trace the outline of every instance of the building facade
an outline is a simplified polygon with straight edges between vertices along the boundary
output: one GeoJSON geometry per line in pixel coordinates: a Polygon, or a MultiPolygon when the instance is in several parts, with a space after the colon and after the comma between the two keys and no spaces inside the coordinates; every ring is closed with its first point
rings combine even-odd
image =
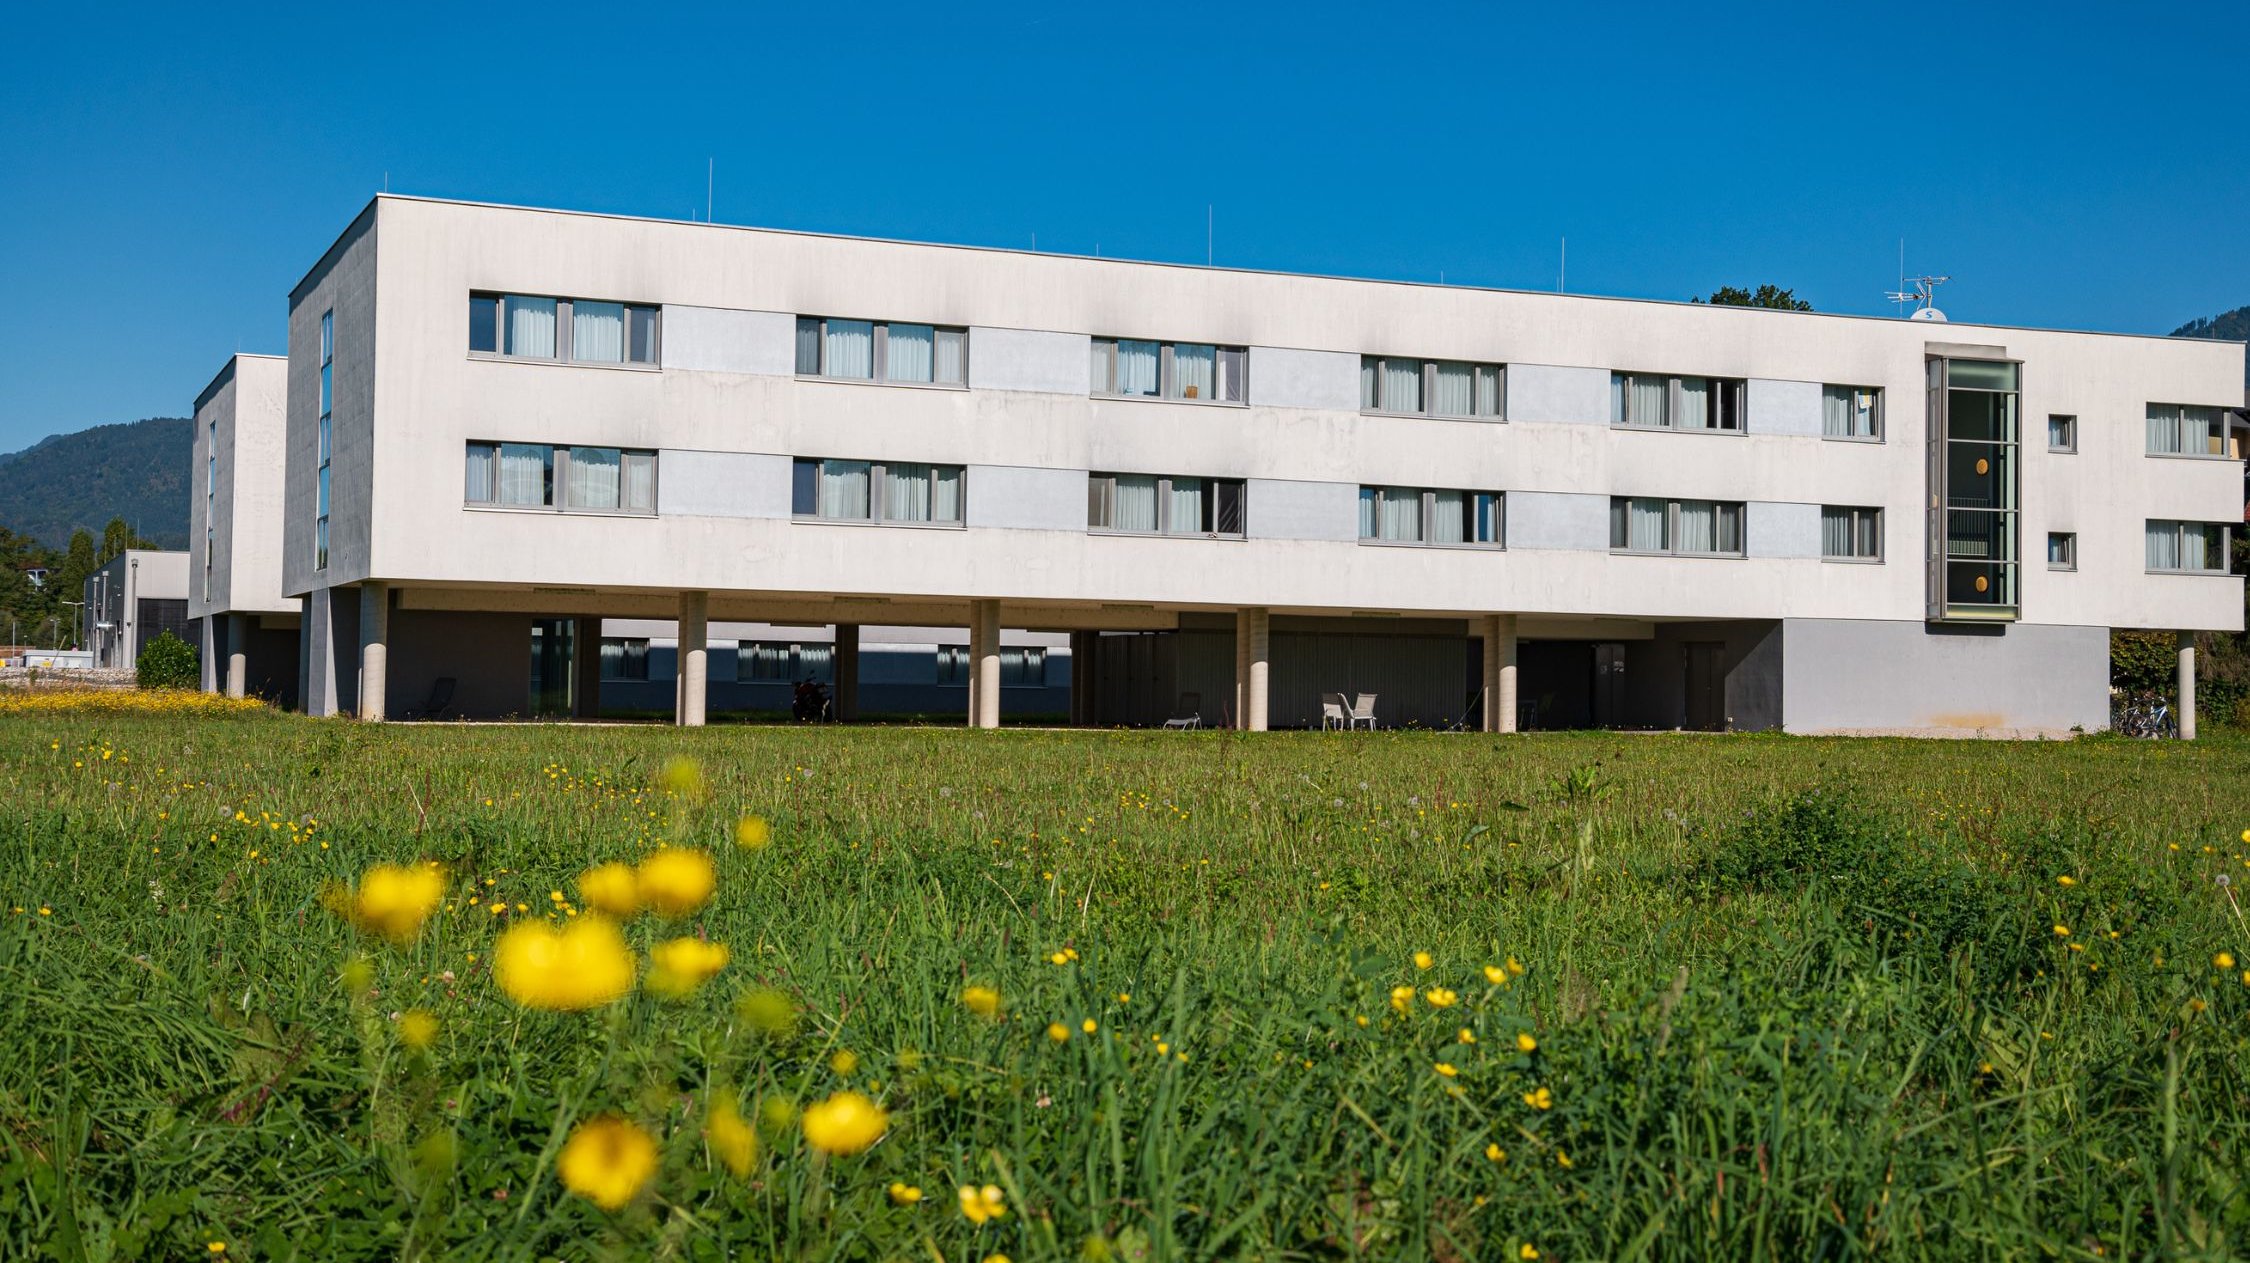
{"type": "Polygon", "coordinates": [[[236,697],[260,695],[286,707],[297,705],[300,601],[283,592],[281,554],[287,357],[238,354],[230,358],[195,400],[186,607],[199,632],[203,688],[236,697]]]}
{"type": "Polygon", "coordinates": [[[128,549],[94,571],[84,582],[81,606],[81,643],[90,651],[94,668],[126,670],[136,668],[141,650],[154,638],[168,632],[193,645],[199,633],[189,620],[188,553],[170,550],[128,549]]]}
{"type": "Polygon", "coordinates": [[[379,196],[291,293],[280,588],[299,603],[303,706],[380,718],[416,710],[450,679],[461,715],[533,714],[530,667],[600,683],[590,632],[642,619],[673,629],[675,717],[701,723],[712,691],[711,622],[828,628],[838,677],[858,676],[863,626],[964,628],[962,707],[972,724],[995,725],[1008,701],[1004,628],[1067,641],[1070,718],[1085,723],[1317,724],[1342,693],[1386,724],[1675,727],[2019,735],[2106,727],[2108,629],[2238,630],[2242,581],[2225,573],[2227,533],[2241,522],[2242,469],[2227,456],[2245,354],[2238,344],[1740,309],[1200,268],[824,236],[379,196]]]}

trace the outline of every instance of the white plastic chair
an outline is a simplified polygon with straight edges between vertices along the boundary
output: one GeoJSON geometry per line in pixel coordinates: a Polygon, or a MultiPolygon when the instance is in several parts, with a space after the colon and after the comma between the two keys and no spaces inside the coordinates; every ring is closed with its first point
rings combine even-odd
{"type": "Polygon", "coordinates": [[[1349,722],[1351,727],[1355,729],[1363,723],[1371,732],[1375,727],[1375,707],[1378,695],[1371,693],[1362,693],[1356,695],[1349,712],[1349,722]]]}
{"type": "Polygon", "coordinates": [[[1341,694],[1324,692],[1321,696],[1322,712],[1322,731],[1347,728],[1349,724],[1349,714],[1345,700],[1341,694]]]}
{"type": "Polygon", "coordinates": [[[1163,727],[1167,729],[1201,729],[1200,710],[1200,693],[1182,693],[1179,698],[1173,715],[1164,722],[1163,727]]]}

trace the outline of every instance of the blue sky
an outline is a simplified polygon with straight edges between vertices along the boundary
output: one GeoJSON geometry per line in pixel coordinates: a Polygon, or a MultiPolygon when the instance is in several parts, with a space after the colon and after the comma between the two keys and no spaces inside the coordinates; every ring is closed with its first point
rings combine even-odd
{"type": "Polygon", "coordinates": [[[2250,301],[2250,135],[2237,98],[2250,3],[2144,7],[1900,2],[1860,5],[983,5],[443,6],[298,4],[263,12],[199,5],[18,7],[0,44],[0,296],[12,310],[0,348],[0,451],[91,424],[184,412],[229,352],[283,350],[285,292],[383,182],[399,192],[683,218],[703,214],[708,159],[721,222],[1054,250],[1200,262],[1213,205],[1216,261],[1228,265],[1551,289],[1566,234],[1572,291],[1684,300],[1725,283],[1790,285],[1822,310],[1886,314],[1902,236],[1909,269],[1952,273],[1941,302],[1956,318],[2155,333],[2250,301]]]}

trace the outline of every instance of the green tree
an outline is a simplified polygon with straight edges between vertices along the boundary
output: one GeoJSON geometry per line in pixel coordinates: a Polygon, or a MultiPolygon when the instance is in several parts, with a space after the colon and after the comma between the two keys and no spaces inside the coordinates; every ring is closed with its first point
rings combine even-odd
{"type": "Polygon", "coordinates": [[[97,547],[92,535],[82,528],[73,531],[68,548],[59,565],[48,576],[46,587],[54,606],[50,614],[58,620],[57,629],[62,639],[75,645],[79,620],[77,607],[63,603],[82,601],[85,582],[99,566],[97,547]]]}
{"type": "Polygon", "coordinates": [[[1690,301],[1697,303],[1808,312],[1814,310],[1809,302],[1796,298],[1792,289],[1782,289],[1770,284],[1762,284],[1754,292],[1739,287],[1723,286],[1716,290],[1707,298],[1697,298],[1690,301]]]}
{"type": "Polygon", "coordinates": [[[198,649],[166,630],[150,640],[141,650],[136,660],[137,684],[142,689],[169,688],[193,689],[201,682],[198,649]]]}
{"type": "Polygon", "coordinates": [[[139,535],[120,517],[113,517],[105,528],[98,558],[98,564],[106,564],[130,549],[141,549],[155,547],[154,543],[139,535]]]}

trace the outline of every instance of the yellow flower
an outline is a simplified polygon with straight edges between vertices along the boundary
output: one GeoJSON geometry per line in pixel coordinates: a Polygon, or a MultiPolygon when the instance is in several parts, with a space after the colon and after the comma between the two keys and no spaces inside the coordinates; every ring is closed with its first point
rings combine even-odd
{"type": "Polygon", "coordinates": [[[1007,1212],[1002,1191],[996,1186],[988,1184],[980,1187],[962,1184],[957,1192],[961,1213],[973,1223],[978,1225],[1004,1218],[1007,1212]]]}
{"type": "Polygon", "coordinates": [[[1056,951],[1048,957],[1050,963],[1056,966],[1062,966],[1070,963],[1072,958],[1063,951],[1056,951]]]}
{"type": "Polygon", "coordinates": [[[1445,1008],[1453,1006],[1457,1001],[1457,995],[1454,991],[1441,987],[1436,987],[1424,992],[1423,999],[1434,1008],[1445,1008]]]}
{"type": "Polygon", "coordinates": [[[1464,1027],[1459,1030],[1457,1037],[1457,1042],[1464,1045],[1472,1045],[1478,1042],[1474,1033],[1470,1028],[1464,1027]]]}
{"type": "Polygon", "coordinates": [[[1098,1031],[1099,1027],[1097,1021],[1089,1017],[1081,1023],[1081,1029],[1085,1034],[1092,1035],[1098,1031]]]}
{"type": "Polygon", "coordinates": [[[1555,1157],[1558,1164],[1565,1169],[1573,1169],[1575,1165],[1565,1152],[1557,1149],[1555,1157]]]}
{"type": "Polygon", "coordinates": [[[1506,985],[1510,977],[1502,966],[1489,964],[1482,967],[1482,971],[1488,982],[1493,985],[1506,985]]]}
{"type": "Polygon", "coordinates": [[[225,1254],[228,1248],[227,1243],[220,1241],[212,1241],[207,1244],[207,1251],[213,1255],[225,1254]]]}
{"type": "Polygon", "coordinates": [[[1524,1243],[1520,1248],[1518,1254],[1519,1259],[1529,1263],[1540,1258],[1540,1253],[1531,1243],[1524,1243]]]}
{"type": "Polygon", "coordinates": [[[1012,1260],[1007,1255],[1000,1253],[994,1253],[987,1256],[982,1263],[1012,1263],[1012,1260]]]}
{"type": "Polygon", "coordinates": [[[521,921],[503,933],[494,948],[494,977],[505,993],[526,1007],[575,1012],[608,1004],[625,995],[633,984],[637,962],[616,924],[605,917],[593,916],[572,920],[559,929],[543,921],[521,921]]]}
{"type": "Polygon", "coordinates": [[[1525,1104],[1534,1109],[1543,1111],[1553,1108],[1553,1099],[1550,1089],[1542,1085],[1531,1092],[1522,1093],[1522,1098],[1525,1104]]]}
{"type": "Polygon", "coordinates": [[[796,1006],[784,993],[767,988],[756,988],[741,994],[735,1005],[737,1017],[750,1026],[771,1038],[785,1038],[794,1031],[797,1015],[796,1006]]]}
{"type": "Polygon", "coordinates": [[[680,937],[657,944],[650,949],[650,969],[646,985],[651,992],[667,998],[682,998],[692,993],[704,982],[717,974],[729,962],[730,952],[726,945],[689,937],[680,937]]]}
{"type": "Polygon", "coordinates": [[[988,1019],[995,1019],[1000,1015],[1002,1006],[999,991],[979,984],[964,988],[961,994],[961,1001],[971,1012],[988,1019]]]}
{"type": "Polygon", "coordinates": [[[2221,969],[2232,969],[2235,964],[2235,959],[2230,952],[2222,951],[2213,956],[2214,967],[2221,969]]]}
{"type": "Polygon", "coordinates": [[[712,1151],[726,1168],[738,1177],[747,1177],[755,1161],[757,1145],[754,1129],[743,1119],[734,1096],[729,1091],[712,1103],[706,1126],[707,1141],[712,1151]]]}
{"type": "Polygon", "coordinates": [[[1434,1064],[1433,1068],[1435,1072],[1441,1076],[1449,1078],[1457,1076],[1458,1072],[1457,1068],[1450,1063],[1440,1062],[1434,1064]]]}
{"type": "Polygon", "coordinates": [[[1434,966],[1434,959],[1430,952],[1424,951],[1416,951],[1412,958],[1417,969],[1426,971],[1434,966]]]}
{"type": "Polygon", "coordinates": [[[1390,994],[1390,1003],[1394,1009],[1402,1013],[1406,1012],[1411,1006],[1414,996],[1414,989],[1410,986],[1402,984],[1393,988],[1390,994]]]}
{"type": "Polygon", "coordinates": [[[2053,926],[2053,933],[2059,937],[2066,937],[2070,936],[2071,932],[2069,928],[2062,924],[2058,923],[2053,926]]]}
{"type": "Polygon", "coordinates": [[[1070,1028],[1064,1024],[1058,1021],[1049,1024],[1046,1031],[1048,1037],[1053,1043],[1060,1044],[1067,1042],[1071,1036],[1070,1028]]]}
{"type": "Polygon", "coordinates": [[[888,1187],[888,1196],[893,1203],[899,1205],[909,1205],[919,1202],[923,1195],[921,1188],[894,1180],[888,1187]]]}
{"type": "Polygon", "coordinates": [[[639,1126],[615,1114],[604,1114],[577,1126],[563,1146],[556,1165],[565,1188],[596,1203],[605,1210],[615,1211],[633,1200],[657,1169],[658,1151],[654,1139],[639,1126]]]}
{"type": "Polygon", "coordinates": [[[684,757],[675,757],[666,762],[660,771],[659,784],[666,792],[692,798],[702,798],[707,788],[702,768],[695,759],[684,757]]]}
{"type": "Polygon", "coordinates": [[[418,1008],[407,1011],[400,1016],[398,1024],[399,1036],[403,1043],[414,1049],[426,1049],[433,1043],[438,1033],[438,1020],[427,1011],[418,1008]]]}
{"type": "Polygon", "coordinates": [[[832,1054],[829,1061],[832,1071],[839,1076],[847,1076],[855,1072],[859,1064],[859,1060],[856,1054],[846,1049],[839,1049],[832,1054]]]}
{"type": "Polygon", "coordinates": [[[872,1146],[887,1130],[888,1113],[864,1095],[847,1089],[805,1109],[801,1121],[803,1132],[808,1143],[817,1149],[834,1154],[857,1154],[872,1146]]]}
{"type": "Polygon", "coordinates": [[[682,917],[697,910],[710,898],[716,882],[715,867],[709,854],[699,849],[667,848],[653,853],[641,862],[637,875],[637,887],[640,898],[653,912],[668,918],[682,917]]]}
{"type": "Polygon", "coordinates": [[[364,996],[373,985],[373,968],[364,958],[355,958],[345,963],[340,972],[341,980],[348,995],[356,998],[364,996]]]}
{"type": "Polygon", "coordinates": [[[1486,1157],[1490,1162],[1499,1163],[1506,1161],[1507,1152],[1496,1143],[1489,1143],[1484,1152],[1486,1157]]]}
{"type": "Polygon", "coordinates": [[[1511,954],[1505,961],[1505,968],[1510,977],[1521,977],[1525,972],[1525,967],[1511,954]]]}
{"type": "Polygon", "coordinates": [[[443,897],[443,875],[431,865],[405,866],[381,864],[369,868],[343,908],[348,919],[363,931],[403,944],[412,942],[443,897]]]}
{"type": "Polygon", "coordinates": [[[1519,1032],[1514,1039],[1519,1051],[1528,1054],[1538,1049],[1538,1043],[1534,1036],[1527,1032],[1519,1032]]]}
{"type": "Polygon", "coordinates": [[[2068,875],[2062,875],[2057,878],[2058,884],[2064,887],[2071,887],[2077,884],[2075,879],[2068,875]]]}
{"type": "Polygon", "coordinates": [[[630,919],[640,911],[641,903],[637,877],[632,867],[621,862],[610,862],[591,868],[580,874],[577,883],[580,894],[587,905],[619,919],[630,919]]]}
{"type": "Polygon", "coordinates": [[[770,824],[763,818],[755,815],[746,815],[739,819],[735,827],[735,840],[738,847],[747,850],[761,850],[770,844],[771,836],[770,824]]]}

